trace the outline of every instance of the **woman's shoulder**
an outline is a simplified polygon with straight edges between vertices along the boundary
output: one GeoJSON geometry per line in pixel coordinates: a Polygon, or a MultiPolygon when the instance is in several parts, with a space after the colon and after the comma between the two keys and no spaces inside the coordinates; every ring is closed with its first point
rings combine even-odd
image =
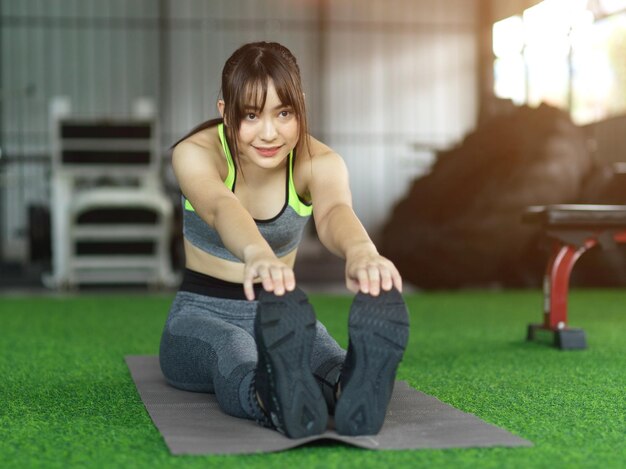
{"type": "Polygon", "coordinates": [[[309,144],[305,145],[304,156],[303,160],[305,160],[310,168],[315,172],[315,167],[324,171],[332,171],[335,169],[343,168],[344,162],[341,156],[329,146],[312,136],[309,136],[309,144]]]}
{"type": "Polygon", "coordinates": [[[183,139],[174,146],[174,151],[178,148],[191,148],[195,147],[199,149],[205,149],[210,151],[221,148],[217,125],[212,127],[206,128],[194,133],[183,139]]]}
{"type": "Polygon", "coordinates": [[[173,158],[191,163],[195,161],[201,160],[205,163],[212,162],[220,169],[224,160],[222,145],[219,138],[217,126],[213,126],[199,131],[185,138],[176,144],[173,149],[173,158]]]}
{"type": "Polygon", "coordinates": [[[308,140],[302,147],[302,148],[296,159],[296,165],[311,170],[320,163],[325,162],[323,163],[341,162],[342,160],[339,154],[337,153],[330,147],[313,136],[309,135],[308,140]]]}
{"type": "Polygon", "coordinates": [[[314,181],[318,179],[323,179],[335,173],[342,174],[346,169],[345,164],[340,155],[327,145],[314,137],[309,135],[309,140],[308,145],[303,145],[302,154],[297,156],[295,169],[296,177],[299,183],[298,186],[309,188],[314,181]]]}
{"type": "Polygon", "coordinates": [[[311,160],[317,157],[327,155],[335,152],[327,145],[316,138],[309,134],[307,144],[303,145],[303,159],[309,159],[311,160]]]}
{"type": "Polygon", "coordinates": [[[220,154],[222,150],[221,142],[219,136],[217,126],[207,128],[203,129],[183,139],[174,146],[174,153],[203,152],[210,154],[220,154]]]}

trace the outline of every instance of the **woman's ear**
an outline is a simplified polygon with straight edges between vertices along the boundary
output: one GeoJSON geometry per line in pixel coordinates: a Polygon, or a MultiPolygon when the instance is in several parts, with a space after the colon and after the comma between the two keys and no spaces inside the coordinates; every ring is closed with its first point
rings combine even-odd
{"type": "Polygon", "coordinates": [[[225,102],[221,99],[219,99],[217,103],[218,112],[224,121],[224,124],[227,125],[226,123],[226,119],[224,115],[225,106],[225,102]]]}

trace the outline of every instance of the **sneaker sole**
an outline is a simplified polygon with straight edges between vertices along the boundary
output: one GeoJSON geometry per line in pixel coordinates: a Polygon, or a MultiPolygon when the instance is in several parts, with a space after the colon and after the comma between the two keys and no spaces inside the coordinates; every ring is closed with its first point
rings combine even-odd
{"type": "Polygon", "coordinates": [[[396,289],[380,293],[377,297],[358,293],[350,308],[349,329],[349,338],[354,354],[354,369],[349,381],[341,392],[335,411],[335,426],[339,434],[352,436],[377,434],[383,425],[395,378],[397,367],[402,358],[408,341],[409,331],[408,311],[400,293],[396,289]]]}
{"type": "Polygon", "coordinates": [[[314,312],[305,295],[301,290],[295,290],[279,297],[272,294],[260,294],[256,320],[258,348],[269,368],[271,396],[270,417],[275,426],[291,438],[300,438],[321,433],[326,430],[328,415],[327,405],[310,369],[310,356],[316,332],[316,320],[314,312]]]}

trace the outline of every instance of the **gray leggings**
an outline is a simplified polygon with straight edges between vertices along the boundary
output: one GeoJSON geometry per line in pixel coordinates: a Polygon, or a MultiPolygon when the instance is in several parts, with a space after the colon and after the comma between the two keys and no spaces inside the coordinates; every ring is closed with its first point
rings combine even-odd
{"type": "MultiPolygon", "coordinates": [[[[179,290],[174,300],[164,328],[160,346],[160,367],[167,381],[174,387],[190,391],[214,393],[221,409],[227,414],[242,418],[254,419],[256,413],[249,401],[249,389],[257,361],[257,353],[253,329],[258,301],[219,298],[179,290]]],[[[325,327],[318,320],[316,336],[311,356],[311,368],[322,389],[327,400],[333,399],[324,387],[335,382],[345,357],[345,352],[328,333],[325,327]]],[[[328,402],[331,409],[334,403],[328,402]]]]}

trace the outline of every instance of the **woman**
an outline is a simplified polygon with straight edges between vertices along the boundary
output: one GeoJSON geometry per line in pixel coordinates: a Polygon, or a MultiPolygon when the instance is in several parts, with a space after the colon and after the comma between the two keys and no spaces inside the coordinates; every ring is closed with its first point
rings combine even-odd
{"type": "Polygon", "coordinates": [[[237,417],[253,419],[294,439],[326,431],[328,413],[334,411],[337,432],[352,435],[377,433],[382,425],[399,363],[408,339],[408,316],[401,294],[401,277],[392,263],[380,255],[352,210],[347,171],[341,158],[324,144],[309,136],[299,68],[291,52],[281,44],[261,42],[242,45],[227,61],[222,72],[222,96],[217,105],[221,118],[203,123],[174,145],[173,168],[182,191],[186,268],[183,282],[173,302],[161,341],[160,364],[168,383],[185,390],[214,393],[223,412],[237,417]],[[316,319],[304,293],[296,287],[293,266],[303,230],[312,214],[320,240],[330,251],[346,260],[346,286],[357,295],[350,312],[350,344],[347,356],[316,319]]]}

